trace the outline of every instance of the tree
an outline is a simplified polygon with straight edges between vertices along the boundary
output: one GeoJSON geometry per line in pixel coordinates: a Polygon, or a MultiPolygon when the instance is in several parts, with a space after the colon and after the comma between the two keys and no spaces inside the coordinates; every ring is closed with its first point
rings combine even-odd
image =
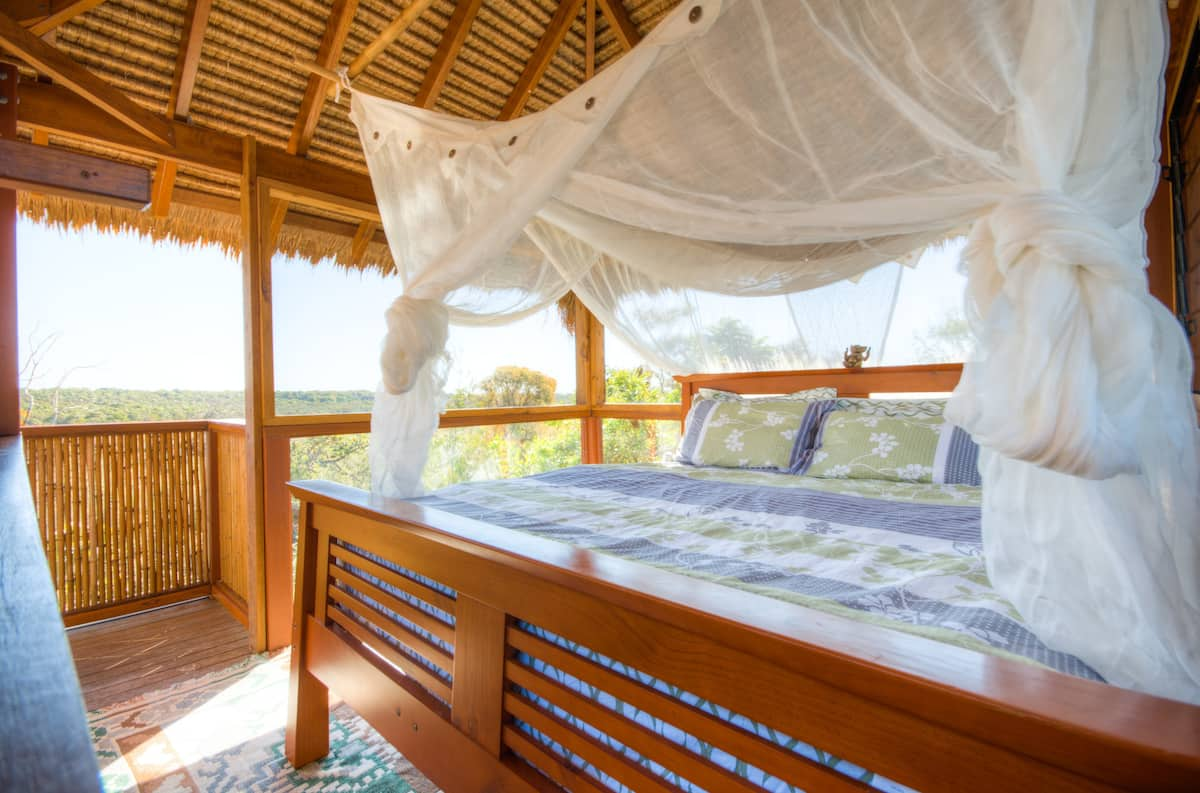
{"type": "Polygon", "coordinates": [[[513,366],[500,366],[477,386],[477,403],[472,407],[521,407],[553,404],[557,381],[545,374],[525,367],[513,366]]]}
{"type": "Polygon", "coordinates": [[[704,329],[704,341],[712,356],[724,363],[735,363],[752,370],[769,368],[780,354],[780,350],[761,337],[756,337],[748,326],[740,320],[726,316],[704,329]]]}
{"type": "Polygon", "coordinates": [[[968,360],[973,351],[973,335],[966,318],[956,312],[947,312],[940,320],[932,324],[916,336],[915,345],[919,360],[924,363],[957,362],[968,360]]]}

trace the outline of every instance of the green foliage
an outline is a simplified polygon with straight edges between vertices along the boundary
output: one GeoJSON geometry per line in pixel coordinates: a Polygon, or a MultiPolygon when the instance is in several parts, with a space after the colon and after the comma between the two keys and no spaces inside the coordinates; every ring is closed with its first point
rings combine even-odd
{"type": "Polygon", "coordinates": [[[916,336],[915,345],[919,361],[923,363],[959,362],[966,360],[972,353],[973,338],[967,319],[957,312],[948,312],[939,320],[926,327],[924,331],[916,336]]]}
{"type": "Polygon", "coordinates": [[[556,380],[548,375],[525,367],[513,366],[501,366],[473,388],[459,390],[452,394],[448,404],[449,408],[523,407],[552,404],[555,400],[556,380]]]}
{"type": "Polygon", "coordinates": [[[606,372],[606,398],[609,403],[672,403],[679,402],[681,397],[681,387],[667,373],[639,366],[631,369],[615,369],[609,368],[606,372]]]}
{"type": "MultiPolygon", "coordinates": [[[[62,388],[58,389],[26,389],[22,394],[23,421],[27,424],[66,424],[166,420],[217,419],[237,418],[244,416],[244,396],[242,391],[212,391],[178,390],[147,391],[106,388],[102,389],[62,388]]],[[[370,412],[374,396],[372,391],[282,391],[276,393],[276,412],[281,415],[370,412]]]]}
{"type": "Polygon", "coordinates": [[[367,454],[368,434],[355,434],[354,435],[320,436],[293,439],[291,443],[291,479],[319,479],[333,481],[363,489],[370,489],[370,478],[369,459],[367,454]]]}

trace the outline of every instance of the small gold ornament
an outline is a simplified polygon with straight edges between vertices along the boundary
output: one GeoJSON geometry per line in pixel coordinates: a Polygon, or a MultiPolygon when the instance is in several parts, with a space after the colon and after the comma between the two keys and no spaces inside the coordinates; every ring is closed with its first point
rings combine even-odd
{"type": "Polygon", "coordinates": [[[869,346],[857,345],[851,345],[844,353],[843,363],[846,368],[861,368],[864,362],[869,359],[871,349],[869,346]]]}

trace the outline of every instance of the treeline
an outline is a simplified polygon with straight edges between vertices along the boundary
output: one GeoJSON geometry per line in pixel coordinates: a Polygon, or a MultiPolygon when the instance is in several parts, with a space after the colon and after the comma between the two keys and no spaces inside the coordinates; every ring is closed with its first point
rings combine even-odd
{"type": "MultiPolygon", "coordinates": [[[[95,389],[63,388],[59,389],[27,389],[22,392],[22,417],[25,424],[67,424],[167,420],[220,419],[239,418],[245,415],[243,391],[163,390],[155,391],[107,388],[95,389]]],[[[282,391],[276,393],[276,412],[281,415],[370,412],[374,397],[373,392],[365,390],[331,391],[282,391]]]]}

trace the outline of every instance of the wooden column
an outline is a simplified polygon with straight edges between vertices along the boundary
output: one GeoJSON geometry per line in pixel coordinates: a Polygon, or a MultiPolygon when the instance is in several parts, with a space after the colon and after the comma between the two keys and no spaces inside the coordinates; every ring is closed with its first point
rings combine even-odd
{"type": "MultiPolygon", "coordinates": [[[[14,189],[0,189],[0,436],[17,434],[20,425],[19,356],[19,336],[17,312],[17,250],[16,245],[17,195],[14,189]]],[[[16,140],[17,87],[17,69],[12,63],[0,63],[0,139],[16,140]]]]}
{"type": "MultiPolygon", "coordinates": [[[[576,299],[575,308],[576,374],[577,404],[588,406],[590,410],[604,405],[606,396],[604,340],[604,326],[576,299]]],[[[589,416],[581,420],[581,462],[590,464],[603,462],[602,418],[596,416],[589,416]]]]}
{"type": "Polygon", "coordinates": [[[243,168],[241,191],[243,234],[243,274],[247,496],[250,562],[249,607],[250,638],[256,652],[286,646],[290,638],[291,552],[291,515],[280,522],[278,498],[271,500],[267,481],[287,478],[287,440],[281,456],[278,442],[268,444],[264,431],[265,422],[273,415],[273,357],[271,291],[271,260],[273,249],[268,239],[271,191],[259,181],[257,170],[258,152],[254,138],[246,137],[243,143],[243,168]]]}

